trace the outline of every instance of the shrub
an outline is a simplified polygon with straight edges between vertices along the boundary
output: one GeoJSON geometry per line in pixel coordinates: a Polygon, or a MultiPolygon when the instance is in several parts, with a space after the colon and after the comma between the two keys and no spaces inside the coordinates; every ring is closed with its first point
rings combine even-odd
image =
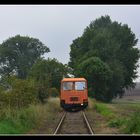
{"type": "Polygon", "coordinates": [[[125,134],[126,133],[132,134],[130,133],[140,134],[140,112],[135,112],[127,122],[126,127],[124,130],[125,134]]]}
{"type": "Polygon", "coordinates": [[[55,88],[51,88],[51,96],[54,97],[58,97],[59,95],[59,93],[57,89],[55,88]]]}
{"type": "Polygon", "coordinates": [[[7,78],[7,83],[9,87],[8,89],[7,89],[1,93],[0,94],[0,102],[1,108],[3,107],[7,107],[11,108],[12,107],[19,108],[27,106],[30,104],[38,102],[37,101],[37,94],[36,89],[33,83],[33,81],[29,80],[23,80],[19,79],[14,76],[10,76],[12,77],[7,78]]]}
{"type": "Polygon", "coordinates": [[[120,118],[119,119],[115,119],[111,120],[108,124],[109,127],[117,127],[118,128],[126,123],[126,119],[120,118]]]}

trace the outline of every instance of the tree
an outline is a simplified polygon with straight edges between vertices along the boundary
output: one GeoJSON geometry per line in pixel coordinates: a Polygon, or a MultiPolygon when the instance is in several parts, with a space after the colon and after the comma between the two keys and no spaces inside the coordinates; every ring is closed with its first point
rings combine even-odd
{"type": "Polygon", "coordinates": [[[67,69],[66,65],[64,65],[56,60],[57,59],[52,59],[48,58],[47,60],[43,59],[38,60],[33,66],[30,71],[29,76],[30,78],[34,79],[38,88],[38,97],[42,103],[43,102],[44,102],[46,97],[51,96],[51,89],[53,90],[55,87],[59,92],[60,88],[60,84],[61,80],[63,77],[63,76],[67,76],[67,69]]]}
{"type": "Polygon", "coordinates": [[[109,98],[104,98],[107,96],[113,96],[113,95],[109,93],[108,85],[111,84],[108,82],[110,82],[112,74],[112,72],[107,64],[100,60],[100,58],[96,57],[91,57],[89,58],[88,58],[82,62],[77,66],[76,75],[78,77],[84,77],[86,78],[88,82],[89,96],[96,98],[97,100],[101,100],[107,102],[111,99],[109,98]],[[107,94],[108,93],[110,94],[107,94]]]}
{"type": "Polygon", "coordinates": [[[26,36],[15,35],[17,36],[13,37],[12,37],[3,42],[0,46],[0,73],[2,76],[7,75],[14,74],[18,76],[18,78],[25,79],[27,75],[28,71],[37,60],[38,59],[45,53],[49,52],[50,51],[48,47],[46,46],[38,39],[26,36]]]}
{"type": "MultiPolygon", "coordinates": [[[[109,67],[112,72],[112,77],[109,85],[106,85],[108,89],[108,91],[104,97],[108,98],[112,99],[118,96],[122,97],[124,92],[124,88],[133,87],[135,85],[133,81],[137,76],[136,70],[138,66],[138,60],[140,57],[140,50],[134,46],[136,46],[138,40],[135,35],[128,26],[127,24],[123,24],[119,23],[116,21],[112,22],[110,18],[107,14],[107,16],[102,16],[99,18],[91,22],[89,26],[86,27],[81,37],[76,38],[78,39],[73,40],[73,42],[70,46],[71,49],[70,54],[70,59],[69,66],[73,69],[73,73],[75,76],[80,64],[88,59],[94,57],[98,58],[97,57],[109,67]],[[107,96],[108,94],[113,96],[109,97],[107,96]]],[[[80,72],[84,72],[83,68],[80,72]]],[[[94,68],[94,67],[87,66],[87,67],[94,68]]],[[[97,84],[101,85],[100,83],[97,84]]],[[[107,100],[110,101],[109,99],[107,100]]]]}

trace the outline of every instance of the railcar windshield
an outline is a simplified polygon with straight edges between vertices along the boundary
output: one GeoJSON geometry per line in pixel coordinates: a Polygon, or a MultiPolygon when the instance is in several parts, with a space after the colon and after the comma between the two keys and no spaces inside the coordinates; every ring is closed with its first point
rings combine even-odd
{"type": "Polygon", "coordinates": [[[62,89],[65,90],[85,90],[86,88],[86,83],[84,82],[63,82],[62,89]]]}
{"type": "Polygon", "coordinates": [[[73,82],[64,82],[63,85],[63,90],[72,90],[73,88],[73,82]]]}
{"type": "Polygon", "coordinates": [[[75,82],[75,90],[85,90],[86,86],[85,82],[75,82]]]}

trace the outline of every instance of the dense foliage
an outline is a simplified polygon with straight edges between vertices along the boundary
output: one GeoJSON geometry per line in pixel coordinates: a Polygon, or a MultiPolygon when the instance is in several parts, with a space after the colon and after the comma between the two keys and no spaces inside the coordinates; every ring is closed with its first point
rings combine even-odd
{"type": "Polygon", "coordinates": [[[37,102],[39,102],[44,103],[48,97],[52,96],[55,97],[59,95],[60,86],[60,82],[61,80],[64,76],[68,76],[67,74],[69,70],[68,66],[63,64],[59,62],[55,59],[47,59],[47,60],[42,57],[43,54],[49,52],[49,48],[40,41],[38,39],[26,36],[15,35],[17,36],[13,37],[12,37],[8,39],[1,44],[0,45],[0,106],[1,108],[5,106],[21,108],[37,102]]]}
{"type": "Polygon", "coordinates": [[[111,21],[110,16],[101,16],[101,17],[91,22],[89,26],[85,30],[81,37],[76,38],[71,45],[70,58],[69,66],[73,69],[73,73],[76,77],[79,76],[83,76],[87,78],[90,89],[94,89],[92,92],[96,94],[94,97],[100,100],[108,102],[114,98],[118,96],[123,96],[124,88],[132,87],[136,86],[133,81],[137,76],[136,70],[138,66],[137,62],[140,56],[140,52],[137,48],[133,47],[136,46],[138,40],[135,35],[128,26],[127,24],[122,24],[115,21],[111,21]],[[102,70],[104,67],[106,70],[102,70]],[[105,74],[107,76],[102,76],[105,74]],[[94,85],[92,84],[94,80],[94,85]]]}
{"type": "Polygon", "coordinates": [[[94,97],[97,99],[105,101],[108,101],[112,95],[109,91],[108,85],[110,84],[111,76],[112,76],[112,72],[108,66],[107,64],[100,60],[100,58],[96,57],[92,57],[88,58],[82,62],[77,66],[76,72],[75,72],[78,77],[84,77],[89,80],[88,81],[89,96],[94,97]],[[98,94],[99,93],[101,94],[98,94]]]}
{"type": "Polygon", "coordinates": [[[0,94],[0,109],[4,107],[13,108],[19,109],[23,107],[27,107],[28,105],[37,103],[37,93],[36,88],[33,81],[31,80],[26,80],[20,79],[15,76],[12,76],[5,78],[5,82],[9,88],[5,89],[4,88],[2,89],[1,87],[0,94]]]}
{"type": "Polygon", "coordinates": [[[12,37],[6,40],[1,44],[0,45],[0,72],[1,76],[5,76],[12,74],[16,74],[18,77],[19,78],[25,79],[27,75],[28,71],[37,60],[38,59],[45,53],[49,52],[49,48],[46,46],[38,39],[26,36],[15,35],[17,36],[13,37],[12,37]]]}
{"type": "Polygon", "coordinates": [[[53,95],[54,96],[59,95],[60,87],[60,83],[62,79],[65,75],[66,78],[68,69],[66,65],[64,65],[56,60],[57,59],[50,59],[44,60],[46,59],[40,59],[35,63],[31,69],[30,73],[29,74],[29,78],[33,79],[35,81],[38,93],[38,97],[42,103],[45,99],[46,98],[53,95]]]}

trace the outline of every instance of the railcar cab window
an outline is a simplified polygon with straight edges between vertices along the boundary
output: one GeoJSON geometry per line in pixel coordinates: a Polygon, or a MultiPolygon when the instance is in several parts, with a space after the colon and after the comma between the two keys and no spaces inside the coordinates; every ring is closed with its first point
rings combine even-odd
{"type": "Polygon", "coordinates": [[[75,90],[85,90],[86,86],[85,82],[75,82],[75,90]]]}
{"type": "Polygon", "coordinates": [[[72,90],[73,88],[73,82],[64,82],[63,85],[63,90],[72,90]]]}

